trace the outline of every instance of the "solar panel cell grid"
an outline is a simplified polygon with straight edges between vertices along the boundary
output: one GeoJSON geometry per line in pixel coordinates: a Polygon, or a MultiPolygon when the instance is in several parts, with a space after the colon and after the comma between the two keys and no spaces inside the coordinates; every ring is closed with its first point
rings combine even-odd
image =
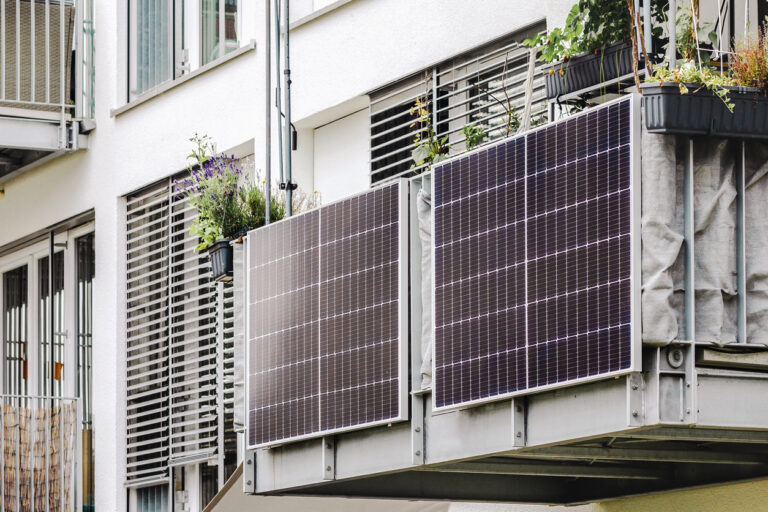
{"type": "Polygon", "coordinates": [[[609,374],[629,369],[631,361],[631,250],[630,213],[631,201],[630,100],[621,101],[440,165],[434,169],[435,219],[435,400],[438,408],[544,388],[568,381],[609,374]]]}
{"type": "Polygon", "coordinates": [[[400,400],[405,384],[401,376],[401,284],[401,212],[405,200],[398,182],[249,233],[250,266],[249,397],[249,446],[257,446],[402,419],[400,400]]]}

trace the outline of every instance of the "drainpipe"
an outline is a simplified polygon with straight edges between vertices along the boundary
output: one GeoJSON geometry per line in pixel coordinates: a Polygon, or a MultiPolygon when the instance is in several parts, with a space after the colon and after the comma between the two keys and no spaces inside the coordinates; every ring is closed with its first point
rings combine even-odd
{"type": "Polygon", "coordinates": [[[285,98],[285,123],[283,127],[283,149],[285,152],[285,182],[281,185],[285,187],[286,198],[286,213],[289,218],[292,214],[292,193],[296,186],[292,182],[292,165],[291,124],[291,94],[290,89],[291,85],[290,72],[290,33],[289,4],[290,0],[282,0],[283,13],[281,17],[284,29],[283,41],[284,47],[284,63],[283,78],[285,98]]]}
{"type": "Polygon", "coordinates": [[[275,62],[276,84],[276,94],[275,105],[277,109],[278,143],[279,175],[279,180],[281,185],[285,182],[284,174],[283,151],[282,126],[283,121],[282,108],[282,96],[280,76],[281,70],[281,38],[280,40],[281,27],[280,23],[281,15],[280,0],[274,0],[275,12],[275,28],[274,32],[275,42],[275,62]]]}
{"type": "Polygon", "coordinates": [[[272,110],[271,97],[271,0],[266,0],[265,5],[265,110],[266,114],[265,119],[265,224],[270,224],[271,186],[271,114],[272,110]]]}

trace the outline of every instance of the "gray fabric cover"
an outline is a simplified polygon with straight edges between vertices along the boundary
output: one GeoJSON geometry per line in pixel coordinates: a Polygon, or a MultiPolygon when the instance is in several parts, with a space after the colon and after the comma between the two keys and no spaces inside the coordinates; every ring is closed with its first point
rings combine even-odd
{"type": "Polygon", "coordinates": [[[422,305],[421,344],[422,342],[421,388],[425,389],[431,387],[432,373],[433,322],[432,315],[432,295],[433,291],[432,254],[432,212],[431,195],[425,189],[420,189],[417,195],[417,206],[419,230],[419,235],[422,247],[421,268],[422,287],[421,291],[422,305]]]}
{"type": "MultiPolygon", "coordinates": [[[[644,133],[642,143],[642,291],[643,339],[648,342],[663,343],[686,337],[682,324],[685,273],[684,224],[684,190],[685,158],[688,147],[687,138],[644,133]]],[[[737,295],[736,267],[736,185],[734,172],[739,148],[739,142],[707,137],[694,138],[694,222],[696,340],[725,344],[736,341],[737,295]]],[[[768,172],[768,146],[748,141],[746,148],[747,156],[747,190],[745,204],[746,229],[748,341],[752,343],[768,343],[768,218],[763,210],[768,198],[768,180],[763,179],[768,172]]]]}
{"type": "Polygon", "coordinates": [[[233,258],[234,272],[233,278],[234,308],[234,414],[233,423],[235,432],[244,432],[246,415],[245,408],[245,325],[245,284],[246,276],[244,266],[245,244],[234,244],[233,258]]]}

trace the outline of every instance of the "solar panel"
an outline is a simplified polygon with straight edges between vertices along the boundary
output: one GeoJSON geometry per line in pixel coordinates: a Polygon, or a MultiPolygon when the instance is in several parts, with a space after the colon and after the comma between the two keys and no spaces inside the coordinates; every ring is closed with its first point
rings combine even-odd
{"type": "Polygon", "coordinates": [[[639,188],[633,185],[634,131],[637,120],[635,100],[631,96],[438,165],[434,167],[435,305],[434,401],[436,409],[487,401],[625,373],[637,367],[635,350],[638,300],[633,278],[639,270],[635,256],[640,238],[633,224],[640,218],[633,214],[639,188]]]}
{"type": "Polygon", "coordinates": [[[407,282],[407,189],[404,182],[396,182],[250,232],[248,238],[249,258],[249,446],[263,446],[407,419],[403,405],[406,392],[407,330],[407,282]]]}

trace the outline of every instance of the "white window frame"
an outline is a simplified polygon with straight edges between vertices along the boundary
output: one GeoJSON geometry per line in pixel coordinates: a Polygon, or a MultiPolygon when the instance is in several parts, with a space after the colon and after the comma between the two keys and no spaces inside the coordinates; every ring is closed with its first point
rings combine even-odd
{"type": "MultiPolygon", "coordinates": [[[[3,275],[22,266],[27,265],[27,321],[28,329],[27,352],[28,359],[27,374],[27,394],[31,396],[47,396],[50,392],[40,387],[41,377],[39,370],[39,279],[38,270],[40,260],[49,256],[49,240],[46,239],[4,256],[0,257],[0,311],[4,311],[4,295],[2,291],[3,275]]],[[[90,222],[82,226],[54,235],[54,242],[58,244],[66,243],[66,247],[57,247],[56,252],[64,251],[64,298],[63,327],[66,334],[64,356],[62,396],[69,397],[76,397],[77,387],[78,369],[76,364],[78,351],[76,307],[77,293],[76,278],[77,264],[76,239],[94,232],[94,223],[90,222]]],[[[5,365],[5,342],[3,333],[0,337],[0,355],[5,365]]],[[[0,316],[0,332],[5,333],[5,314],[0,316]]],[[[0,392],[6,393],[4,380],[0,384],[0,392]]]]}
{"type": "MultiPolygon", "coordinates": [[[[235,28],[237,37],[236,43],[230,47],[225,44],[219,46],[219,54],[217,58],[203,65],[202,16],[202,0],[170,0],[168,16],[172,25],[167,43],[171,50],[170,61],[170,78],[155,84],[140,92],[138,80],[138,48],[136,35],[138,16],[138,0],[127,0],[126,12],[127,38],[126,45],[128,56],[127,62],[128,82],[127,101],[131,102],[141,97],[151,95],[162,85],[175,80],[186,74],[193,72],[204,65],[214,65],[232,52],[242,47],[244,41],[248,41],[243,32],[245,26],[243,22],[246,3],[241,0],[237,0],[237,12],[235,28]]],[[[226,34],[225,0],[219,0],[219,34],[226,34]]],[[[253,13],[249,5],[248,13],[253,13]]]]}

